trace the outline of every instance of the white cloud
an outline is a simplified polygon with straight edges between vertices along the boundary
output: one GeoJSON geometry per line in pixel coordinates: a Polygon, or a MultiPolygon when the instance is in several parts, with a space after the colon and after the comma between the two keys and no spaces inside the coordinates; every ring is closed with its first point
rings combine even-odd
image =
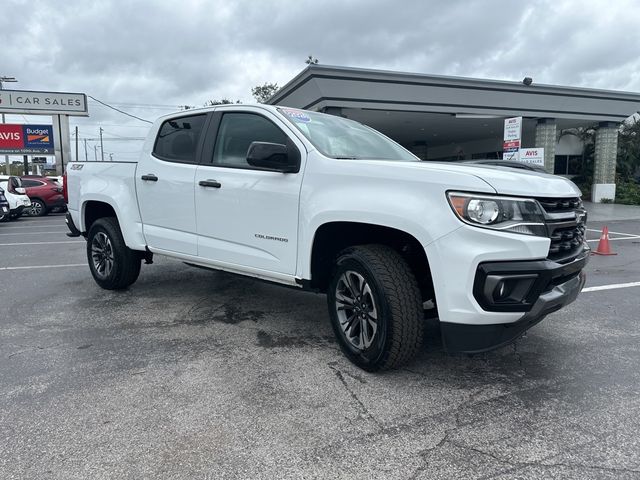
{"type": "MultiPolygon", "coordinates": [[[[525,3],[507,0],[463,1],[388,0],[264,1],[128,1],[122,0],[78,1],[35,1],[11,0],[3,2],[0,29],[2,33],[2,62],[0,74],[14,76],[21,82],[15,88],[85,92],[141,116],[152,119],[172,109],[138,108],[131,105],[201,105],[208,99],[225,97],[251,102],[250,87],[270,81],[283,85],[305,67],[304,61],[311,53],[324,64],[365,67],[416,72],[518,80],[528,74],[538,83],[640,91],[640,28],[640,10],[633,0],[606,1],[534,0],[525,3]]],[[[77,121],[89,135],[95,135],[99,123],[111,125],[133,125],[137,136],[144,125],[91,102],[91,118],[77,121]]],[[[131,130],[110,126],[112,133],[126,136],[131,130]]]]}

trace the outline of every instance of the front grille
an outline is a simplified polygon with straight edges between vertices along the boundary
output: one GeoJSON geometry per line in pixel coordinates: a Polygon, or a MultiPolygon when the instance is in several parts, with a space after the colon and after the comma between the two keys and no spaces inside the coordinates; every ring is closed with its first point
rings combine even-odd
{"type": "Polygon", "coordinates": [[[575,225],[577,226],[558,228],[554,229],[550,236],[551,240],[549,251],[549,258],[558,258],[563,257],[572,252],[582,247],[584,241],[585,231],[585,227],[582,225],[575,225]]]}
{"type": "Polygon", "coordinates": [[[536,198],[545,213],[545,221],[549,237],[551,241],[547,258],[562,264],[572,260],[583,250],[586,228],[586,212],[579,197],[572,197],[568,198],[536,198]]]}
{"type": "Polygon", "coordinates": [[[536,198],[545,211],[549,213],[566,212],[578,209],[582,204],[580,198],[576,197],[570,198],[536,198]]]}

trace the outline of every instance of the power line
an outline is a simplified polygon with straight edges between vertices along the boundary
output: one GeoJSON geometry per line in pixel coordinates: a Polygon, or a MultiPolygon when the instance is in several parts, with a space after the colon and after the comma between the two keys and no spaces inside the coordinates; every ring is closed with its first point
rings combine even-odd
{"type": "Polygon", "coordinates": [[[118,112],[128,116],[147,123],[151,124],[154,123],[150,121],[126,112],[101,101],[90,95],[87,95],[88,97],[101,104],[118,112]]]}
{"type": "Polygon", "coordinates": [[[120,102],[111,102],[105,101],[105,103],[109,103],[110,105],[125,106],[140,108],[147,108],[168,109],[179,109],[181,105],[175,105],[153,104],[134,103],[120,102]]]}
{"type": "MultiPolygon", "coordinates": [[[[103,138],[103,141],[141,141],[145,140],[145,137],[121,137],[117,138],[103,138]]],[[[100,141],[100,137],[79,137],[80,140],[95,141],[100,141]]]]}
{"type": "Polygon", "coordinates": [[[112,127],[110,126],[116,127],[137,128],[144,128],[148,129],[149,127],[145,125],[144,126],[140,125],[122,124],[113,124],[95,123],[83,122],[81,123],[77,123],[78,127],[81,127],[90,125],[94,125],[112,127]]]}

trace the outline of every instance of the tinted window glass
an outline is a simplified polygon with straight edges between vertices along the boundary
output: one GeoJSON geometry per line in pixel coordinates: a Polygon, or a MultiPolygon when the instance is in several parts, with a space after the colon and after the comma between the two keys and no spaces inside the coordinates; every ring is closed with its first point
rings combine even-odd
{"type": "Polygon", "coordinates": [[[228,113],[223,115],[218,132],[213,159],[214,165],[252,168],[246,161],[247,152],[251,143],[255,141],[283,144],[287,144],[287,136],[275,124],[263,117],[255,114],[245,113],[228,113]]]}
{"type": "Polygon", "coordinates": [[[43,185],[43,183],[37,181],[24,179],[22,181],[22,186],[25,187],[35,187],[43,185]]]}
{"type": "Polygon", "coordinates": [[[196,151],[206,117],[206,115],[197,115],[172,119],[163,123],[158,134],[153,152],[155,156],[168,160],[184,162],[196,162],[196,151]]]}

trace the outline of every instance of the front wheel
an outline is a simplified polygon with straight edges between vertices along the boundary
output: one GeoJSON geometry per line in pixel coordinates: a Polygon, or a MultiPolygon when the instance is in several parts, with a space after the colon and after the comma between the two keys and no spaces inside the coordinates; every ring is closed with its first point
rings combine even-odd
{"type": "Polygon", "coordinates": [[[420,291],[417,282],[406,261],[393,249],[380,245],[367,245],[348,248],[338,258],[327,294],[329,312],[333,329],[342,350],[352,362],[367,371],[373,371],[398,367],[410,361],[420,349],[423,337],[424,323],[420,291]]]}
{"type": "Polygon", "coordinates": [[[87,236],[87,256],[92,275],[97,284],[104,289],[113,290],[125,289],[136,281],[139,275],[141,266],[141,259],[137,252],[128,248],[125,243],[117,220],[111,216],[96,220],[92,225],[87,236]]]}

